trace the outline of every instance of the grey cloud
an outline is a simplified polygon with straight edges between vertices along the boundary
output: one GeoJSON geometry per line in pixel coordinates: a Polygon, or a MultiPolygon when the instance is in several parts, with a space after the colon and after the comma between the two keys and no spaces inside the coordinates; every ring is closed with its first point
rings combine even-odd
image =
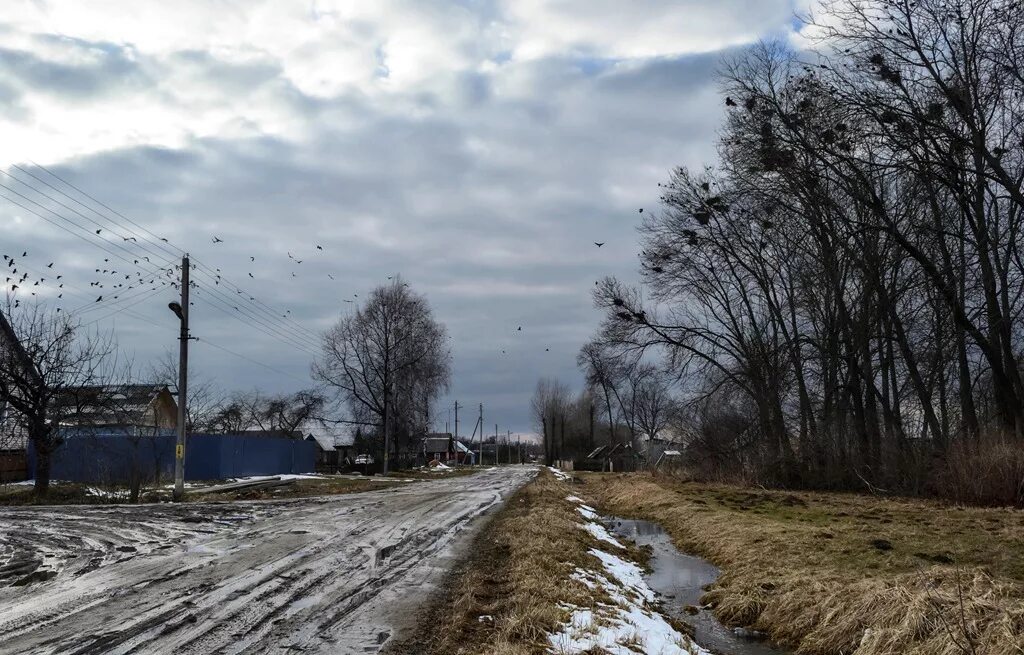
{"type": "MultiPolygon", "coordinates": [[[[344,303],[398,272],[426,295],[453,335],[456,371],[452,395],[467,405],[484,402],[488,423],[528,432],[527,403],[538,375],[553,375],[578,384],[574,354],[597,323],[589,294],[598,276],[634,276],[638,206],[656,207],[657,186],[672,165],[697,163],[714,155],[710,138],[721,112],[710,75],[718,56],[706,55],[589,66],[572,57],[505,63],[494,73],[468,73],[453,77],[460,90],[455,96],[415,91],[394,99],[396,106],[418,106],[424,111],[409,115],[354,93],[329,99],[310,99],[281,82],[273,64],[228,65],[208,53],[182,52],[168,58],[164,65],[242,92],[266,84],[310,131],[309,137],[196,138],[177,149],[135,147],[79,158],[54,169],[159,235],[165,236],[307,328],[322,331],[351,305],[344,303]],[[299,266],[286,256],[289,251],[304,260],[299,266]],[[609,242],[598,251],[594,240],[609,242]],[[226,241],[213,246],[213,234],[226,241]]],[[[309,357],[210,307],[199,290],[194,318],[196,334],[300,378],[307,376],[309,357]]],[[[300,382],[235,358],[199,342],[194,366],[227,387],[295,388],[300,382]]],[[[156,328],[122,315],[115,317],[121,342],[142,362],[174,344],[173,326],[156,328]]],[[[134,308],[160,326],[169,322],[163,296],[134,308]]],[[[68,237],[30,243],[43,258],[73,249],[68,237]]],[[[92,269],[90,259],[66,260],[80,277],[92,269]]],[[[0,221],[15,212],[0,202],[0,221]]],[[[93,92],[105,90],[97,77],[93,92]]]]}

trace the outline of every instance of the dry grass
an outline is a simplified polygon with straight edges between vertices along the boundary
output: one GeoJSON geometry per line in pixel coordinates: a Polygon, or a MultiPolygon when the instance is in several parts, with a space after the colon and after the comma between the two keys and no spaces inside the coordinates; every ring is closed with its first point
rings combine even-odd
{"type": "Polygon", "coordinates": [[[587,551],[595,543],[587,533],[577,527],[580,519],[572,504],[563,498],[574,489],[567,483],[558,481],[544,469],[539,477],[511,497],[503,509],[496,513],[474,542],[470,555],[453,573],[443,597],[423,616],[418,636],[391,648],[392,653],[427,655],[519,655],[547,652],[547,635],[557,629],[570,614],[559,606],[565,603],[587,606],[593,602],[592,593],[569,577],[578,566],[593,566],[587,551]]]}
{"type": "Polygon", "coordinates": [[[319,479],[299,479],[290,484],[264,489],[243,489],[221,493],[195,494],[186,494],[186,500],[199,502],[241,500],[265,500],[307,497],[355,493],[379,489],[385,489],[402,483],[387,481],[383,479],[359,479],[327,476],[319,479]]]}
{"type": "MultiPolygon", "coordinates": [[[[384,478],[367,479],[328,477],[320,479],[300,479],[288,485],[258,490],[245,489],[220,493],[198,494],[186,493],[185,500],[191,502],[228,501],[239,500],[267,500],[353,493],[388,488],[402,483],[384,478]]],[[[46,496],[40,498],[35,495],[33,487],[29,485],[6,485],[0,488],[0,505],[69,505],[92,504],[128,504],[129,495],[127,487],[60,482],[52,483],[46,496]],[[109,495],[96,495],[89,492],[89,488],[96,488],[109,495]]],[[[143,489],[138,500],[141,504],[163,502],[170,502],[172,493],[169,488],[143,489]]]]}
{"type": "Polygon", "coordinates": [[[706,557],[724,570],[721,579],[705,596],[723,622],[761,629],[799,653],[821,655],[1021,655],[1024,651],[1024,511],[951,507],[932,502],[886,499],[847,494],[794,493],[686,483],[640,474],[615,475],[585,474],[584,495],[610,514],[659,521],[669,532],[680,549],[706,557]]]}
{"type": "Polygon", "coordinates": [[[410,479],[430,480],[465,476],[474,474],[484,469],[480,467],[458,466],[445,469],[424,469],[426,468],[393,471],[388,473],[387,477],[410,479]]]}

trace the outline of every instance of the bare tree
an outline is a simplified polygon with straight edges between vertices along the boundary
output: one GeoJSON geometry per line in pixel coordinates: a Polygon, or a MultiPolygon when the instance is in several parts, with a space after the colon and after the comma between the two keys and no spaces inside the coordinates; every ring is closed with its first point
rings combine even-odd
{"type": "Polygon", "coordinates": [[[590,379],[602,384],[630,415],[633,397],[609,362],[639,362],[650,351],[665,355],[672,374],[685,382],[690,418],[700,427],[698,439],[715,457],[732,458],[742,476],[772,482],[818,486],[872,485],[915,492],[942,486],[952,455],[977,459],[979,472],[1004,469],[1013,478],[1012,464],[983,458],[1002,441],[1020,445],[1024,435],[1024,144],[1024,4],[1010,0],[827,0],[820,5],[817,50],[797,54],[784,44],[761,44],[724,63],[721,80],[728,107],[717,168],[675,171],[663,188],[663,211],[643,214],[641,267],[645,294],[610,279],[596,288],[596,303],[607,312],[596,341],[580,357],[590,379]],[[714,423],[720,415],[743,433],[729,436],[714,423]]]}
{"type": "MultiPolygon", "coordinates": [[[[214,380],[190,369],[188,385],[188,395],[186,407],[187,434],[203,433],[212,429],[214,420],[221,410],[224,400],[219,388],[214,380]]],[[[161,357],[150,367],[149,377],[154,383],[166,385],[175,395],[178,382],[178,355],[170,350],[165,350],[161,357]]]]}
{"type": "Polygon", "coordinates": [[[96,333],[84,334],[79,325],[68,315],[49,311],[43,304],[22,305],[12,314],[12,302],[7,302],[7,319],[0,311],[0,395],[14,412],[27,438],[35,450],[35,490],[38,495],[46,495],[49,486],[51,456],[62,443],[61,423],[67,412],[73,412],[74,408],[58,400],[70,390],[103,382],[111,369],[110,360],[114,350],[111,338],[96,333]]]}
{"type": "Polygon", "coordinates": [[[531,400],[531,412],[536,428],[542,433],[545,458],[549,464],[562,456],[562,447],[564,440],[564,433],[560,434],[571,408],[571,395],[568,386],[556,379],[550,378],[541,378],[538,382],[531,400]]]}
{"type": "Polygon", "coordinates": [[[323,338],[323,359],[313,365],[313,376],[335,391],[347,410],[346,423],[372,428],[384,453],[385,467],[391,453],[409,445],[413,438],[424,433],[428,426],[432,404],[447,387],[450,379],[450,353],[445,327],[435,320],[426,298],[413,292],[399,277],[390,284],[376,288],[354,313],[344,316],[323,338]]]}

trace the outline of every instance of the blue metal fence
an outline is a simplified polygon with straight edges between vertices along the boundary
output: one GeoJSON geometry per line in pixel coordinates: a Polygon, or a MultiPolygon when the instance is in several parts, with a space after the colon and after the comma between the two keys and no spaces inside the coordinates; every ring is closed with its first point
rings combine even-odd
{"type": "MultiPolygon", "coordinates": [[[[175,439],[173,435],[135,437],[122,434],[95,434],[70,435],[51,457],[51,479],[95,483],[127,481],[134,470],[146,480],[173,478],[175,439]]],[[[189,436],[185,459],[185,478],[191,480],[214,480],[234,477],[296,473],[310,473],[315,471],[315,445],[309,441],[239,435],[214,435],[198,434],[189,436]]],[[[28,452],[30,476],[34,470],[36,457],[34,449],[30,446],[28,452]]]]}

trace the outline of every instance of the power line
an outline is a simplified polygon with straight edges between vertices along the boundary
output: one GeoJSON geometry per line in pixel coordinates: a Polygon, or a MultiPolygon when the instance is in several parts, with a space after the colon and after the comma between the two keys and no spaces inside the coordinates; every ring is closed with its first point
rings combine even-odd
{"type": "MultiPolygon", "coordinates": [[[[272,313],[268,316],[279,330],[284,330],[291,334],[290,330],[292,325],[301,332],[293,338],[304,341],[311,340],[319,340],[320,335],[295,321],[286,318],[279,320],[277,311],[262,301],[250,295],[234,283],[204,263],[194,259],[197,265],[197,271],[205,275],[210,282],[216,287],[222,282],[227,286],[233,288],[238,294],[248,298],[250,302],[262,307],[272,313]]],[[[100,216],[133,236],[162,249],[166,252],[172,252],[158,243],[154,242],[119,223],[114,219],[100,212],[22,168],[17,168],[57,192],[100,216]]],[[[157,236],[152,232],[113,209],[46,168],[32,162],[40,169],[82,195],[132,224],[161,242],[165,243],[181,252],[180,248],[172,244],[166,239],[157,236]]],[[[29,185],[22,180],[9,176],[23,184],[30,187],[37,193],[52,200],[50,196],[29,185]]],[[[259,320],[254,313],[238,309],[251,320],[259,320]]],[[[225,294],[220,294],[214,289],[215,294],[233,302],[235,299],[225,294]]],[[[67,206],[55,200],[63,206],[67,206]]],[[[319,348],[317,343],[314,347],[319,348]]]]}
{"type": "MultiPolygon", "coordinates": [[[[162,245],[132,231],[108,216],[103,216],[107,220],[137,237],[160,248],[166,252],[171,252],[177,257],[184,253],[182,249],[175,245],[165,238],[159,237],[144,227],[90,195],[40,164],[33,162],[35,166],[61,182],[144,232],[160,242],[165,243],[176,251],[175,253],[162,245]]],[[[211,267],[193,257],[192,261],[196,264],[197,271],[203,272],[212,281],[216,280],[223,282],[234,290],[241,290],[244,294],[249,295],[243,289],[229,279],[220,274],[219,270],[211,267]]],[[[320,335],[291,319],[292,323],[296,329],[304,331],[308,336],[318,340],[320,335]]],[[[254,297],[253,301],[276,316],[279,311],[254,297]]],[[[80,204],[84,204],[56,187],[40,180],[45,185],[80,204]]],[[[89,207],[90,211],[101,215],[95,208],[89,207]]],[[[33,175],[33,179],[41,179],[33,175]]],[[[288,318],[283,322],[288,324],[288,318]]],[[[23,172],[24,168],[18,167],[23,172]]]]}
{"type": "Polygon", "coordinates": [[[308,380],[304,380],[296,376],[278,368],[274,367],[231,350],[227,348],[212,342],[205,338],[197,338],[196,341],[213,347],[239,358],[267,369],[274,372],[287,376],[304,383],[308,382],[308,380]]]}

